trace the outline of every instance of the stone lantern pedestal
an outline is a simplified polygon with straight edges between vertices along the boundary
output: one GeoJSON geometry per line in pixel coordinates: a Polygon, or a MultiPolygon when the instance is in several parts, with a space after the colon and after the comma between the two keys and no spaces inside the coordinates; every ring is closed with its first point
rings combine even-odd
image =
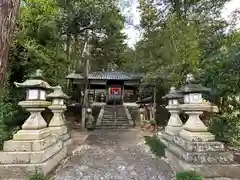
{"type": "Polygon", "coordinates": [[[62,142],[57,140],[56,136],[52,136],[47,124],[41,115],[42,111],[52,103],[46,101],[46,91],[52,87],[48,83],[40,79],[41,75],[41,71],[38,70],[34,76],[31,77],[33,78],[22,83],[16,83],[16,87],[22,87],[27,89],[27,96],[26,100],[18,104],[31,113],[29,117],[22,126],[22,130],[18,131],[13,137],[13,139],[5,142],[4,143],[3,151],[0,154],[0,175],[1,179],[8,178],[15,178],[17,179],[28,178],[30,171],[34,171],[37,170],[45,175],[52,171],[58,164],[66,155],[67,151],[62,142]]]}
{"type": "Polygon", "coordinates": [[[46,97],[52,100],[52,104],[48,108],[53,112],[53,116],[49,124],[49,128],[51,131],[51,133],[55,135],[62,140],[65,146],[66,146],[72,143],[72,138],[71,140],[70,136],[68,132],[68,129],[65,123],[66,123],[64,112],[66,110],[66,106],[64,104],[64,100],[69,98],[68,97],[66,94],[64,94],[60,86],[56,86],[58,87],[54,87],[54,92],[51,93],[46,97]]]}
{"type": "Polygon", "coordinates": [[[198,141],[213,141],[215,140],[215,136],[209,132],[208,133],[208,129],[201,120],[200,117],[201,113],[202,115],[204,111],[211,112],[216,112],[217,110],[217,108],[213,106],[211,106],[207,104],[184,104],[180,105],[181,108],[189,117],[187,121],[184,125],[184,129],[179,133],[179,136],[186,140],[195,142],[198,141]]]}
{"type": "Polygon", "coordinates": [[[217,108],[212,106],[208,104],[203,104],[202,96],[201,92],[207,92],[207,89],[202,87],[198,84],[197,84],[192,76],[188,75],[188,78],[187,83],[183,89],[184,99],[184,104],[180,105],[181,109],[186,112],[189,116],[189,118],[183,127],[183,130],[180,131],[178,136],[173,136],[173,141],[169,143],[165,151],[165,156],[170,160],[170,165],[174,171],[193,170],[197,172],[200,175],[206,178],[215,178],[220,177],[235,178],[240,177],[240,170],[239,172],[240,165],[235,162],[234,159],[233,153],[226,151],[223,143],[215,141],[215,137],[209,132],[207,128],[198,116],[204,112],[202,111],[216,112],[217,108]]]}

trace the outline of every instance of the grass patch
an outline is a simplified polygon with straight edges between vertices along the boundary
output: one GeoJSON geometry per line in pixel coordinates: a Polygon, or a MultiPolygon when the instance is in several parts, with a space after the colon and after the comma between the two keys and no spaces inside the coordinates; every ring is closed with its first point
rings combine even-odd
{"type": "Polygon", "coordinates": [[[150,148],[151,150],[156,156],[161,157],[165,156],[165,150],[166,146],[155,136],[150,137],[148,136],[143,137],[145,138],[146,145],[147,144],[150,148]]]}
{"type": "Polygon", "coordinates": [[[204,178],[198,175],[196,172],[192,171],[182,171],[184,172],[180,172],[176,173],[176,180],[204,180],[204,178]]]}

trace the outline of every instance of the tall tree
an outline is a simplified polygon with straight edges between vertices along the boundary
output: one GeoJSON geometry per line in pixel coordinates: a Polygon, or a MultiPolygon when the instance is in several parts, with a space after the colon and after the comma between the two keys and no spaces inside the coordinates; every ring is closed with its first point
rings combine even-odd
{"type": "Polygon", "coordinates": [[[11,45],[13,31],[15,26],[17,16],[20,4],[20,0],[1,0],[0,5],[0,85],[2,85],[4,80],[5,73],[7,68],[9,54],[9,50],[11,45]]]}

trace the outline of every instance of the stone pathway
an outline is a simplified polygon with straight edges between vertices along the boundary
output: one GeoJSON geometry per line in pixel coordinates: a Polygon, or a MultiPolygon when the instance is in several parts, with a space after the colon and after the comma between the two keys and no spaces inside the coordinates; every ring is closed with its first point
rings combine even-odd
{"type": "Polygon", "coordinates": [[[168,164],[159,158],[154,156],[149,152],[146,151],[146,145],[143,144],[143,139],[138,134],[139,130],[134,129],[130,130],[99,130],[93,131],[91,135],[89,135],[85,142],[75,150],[74,155],[67,160],[64,164],[57,169],[55,179],[58,180],[169,180],[174,179],[174,175],[168,164]]]}

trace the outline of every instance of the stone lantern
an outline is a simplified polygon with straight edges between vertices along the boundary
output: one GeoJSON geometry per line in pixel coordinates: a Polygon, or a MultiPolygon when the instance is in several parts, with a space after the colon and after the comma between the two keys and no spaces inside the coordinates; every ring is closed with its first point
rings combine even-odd
{"type": "Polygon", "coordinates": [[[205,178],[216,178],[227,177],[233,179],[240,177],[239,169],[240,165],[234,162],[234,157],[233,153],[224,148],[224,143],[216,141],[214,135],[209,132],[207,127],[204,124],[199,117],[204,111],[213,112],[217,112],[217,107],[211,105],[211,104],[203,102],[202,94],[211,92],[209,89],[204,87],[197,83],[192,74],[187,75],[186,85],[182,88],[180,92],[184,94],[184,104],[179,104],[180,107],[189,117],[187,121],[183,126],[183,130],[179,131],[179,135],[173,136],[172,140],[167,146],[165,150],[165,156],[169,159],[169,164],[174,170],[181,171],[193,170],[194,171],[201,176],[205,178]]]}
{"type": "Polygon", "coordinates": [[[94,94],[93,90],[89,90],[88,92],[88,96],[89,102],[93,102],[94,100],[94,94]]]}
{"type": "Polygon", "coordinates": [[[187,114],[190,116],[184,126],[184,129],[180,132],[180,136],[185,139],[191,141],[211,141],[215,139],[214,135],[212,135],[209,131],[208,133],[208,129],[204,124],[199,117],[203,112],[204,111],[217,111],[217,108],[205,103],[204,105],[202,95],[204,93],[209,93],[210,89],[204,87],[197,83],[195,79],[192,74],[187,74],[186,84],[181,90],[184,95],[184,104],[180,105],[181,109],[187,114]]]}
{"type": "Polygon", "coordinates": [[[166,107],[171,114],[170,118],[167,125],[165,129],[165,132],[166,134],[174,136],[174,135],[178,135],[178,133],[182,130],[182,126],[183,126],[182,122],[179,116],[180,109],[179,104],[179,98],[180,100],[183,96],[178,92],[177,91],[175,87],[171,87],[169,94],[168,94],[162,98],[167,99],[168,99],[168,106],[166,107]]]}
{"type": "Polygon", "coordinates": [[[61,86],[57,86],[53,88],[54,90],[54,92],[53,92],[48,95],[47,94],[47,98],[52,100],[52,105],[48,107],[53,113],[53,116],[49,124],[49,128],[53,134],[54,134],[60,138],[64,143],[64,145],[67,145],[71,143],[71,139],[69,133],[68,135],[68,130],[66,124],[65,125],[66,120],[65,118],[64,111],[67,109],[65,104],[64,101],[69,98],[66,94],[63,93],[61,86]]]}
{"type": "Polygon", "coordinates": [[[101,93],[100,97],[100,101],[103,102],[104,102],[104,93],[101,93]]]}
{"type": "MultiPolygon", "coordinates": [[[[30,112],[30,116],[24,123],[21,130],[20,130],[15,134],[13,135],[13,139],[5,142],[4,143],[3,151],[0,152],[0,172],[4,172],[6,176],[7,175],[14,176],[19,171],[17,179],[23,179],[27,178],[23,175],[29,174],[29,171],[33,171],[36,169],[41,173],[45,175],[52,171],[61,160],[66,157],[67,149],[63,147],[63,143],[56,138],[57,137],[52,135],[48,127],[47,129],[47,124],[40,113],[52,103],[47,101],[46,100],[46,91],[51,89],[52,87],[45,81],[43,79],[41,70],[37,70],[35,74],[31,76],[31,78],[22,83],[15,83],[16,87],[22,88],[26,89],[27,95],[25,101],[19,102],[19,105],[23,107],[26,111],[30,112]]],[[[4,178],[4,174],[1,173],[1,178],[4,178]]]]}
{"type": "MultiPolygon", "coordinates": [[[[41,114],[42,111],[51,104],[50,102],[46,101],[46,91],[51,89],[52,88],[48,83],[43,80],[42,72],[41,70],[37,70],[35,74],[31,75],[31,79],[29,79],[22,83],[15,83],[16,87],[23,88],[27,89],[26,90],[26,101],[23,101],[19,102],[20,107],[21,106],[31,113],[30,116],[25,122],[22,126],[22,131],[20,131],[14,136],[17,136],[20,132],[24,132],[24,130],[38,130],[47,127],[47,124],[43,118],[41,114]]],[[[28,136],[29,138],[33,138],[34,137],[28,136]]],[[[48,131],[46,130],[40,130],[43,131],[48,131]]]]}

